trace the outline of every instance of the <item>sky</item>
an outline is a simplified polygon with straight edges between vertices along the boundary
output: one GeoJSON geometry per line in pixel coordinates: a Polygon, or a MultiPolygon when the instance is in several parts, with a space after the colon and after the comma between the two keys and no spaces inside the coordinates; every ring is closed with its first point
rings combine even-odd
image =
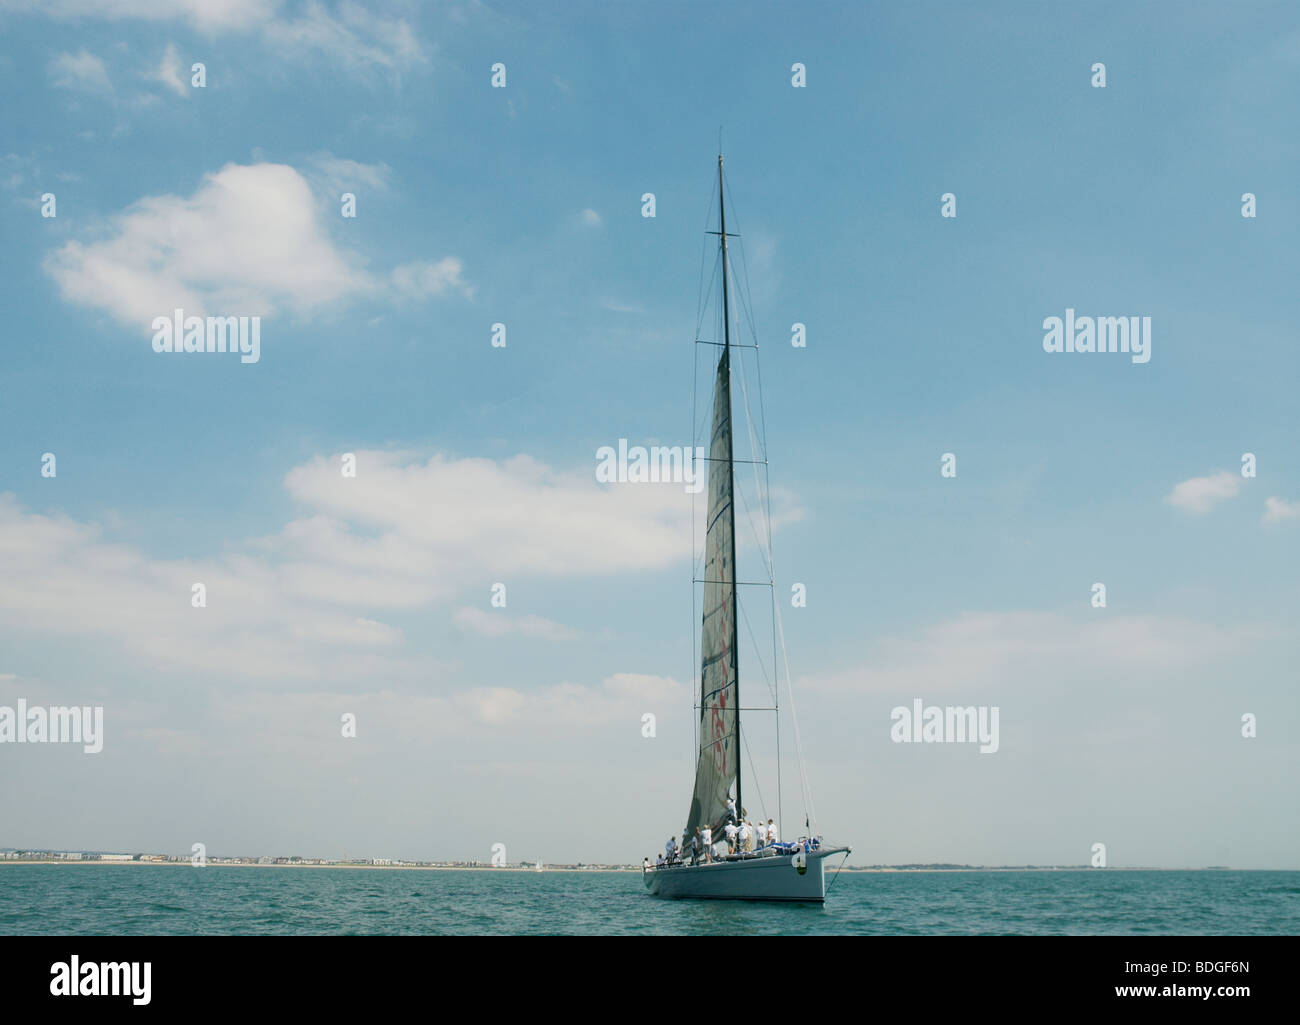
{"type": "MultiPolygon", "coordinates": [[[[1291,4],[1091,4],[295,3],[0,0],[0,297],[5,315],[0,383],[0,704],[103,706],[104,746],[0,743],[0,846],[122,851],[480,860],[637,862],[684,825],[693,782],[698,599],[690,583],[700,510],[681,485],[597,482],[602,445],[696,445],[710,372],[694,341],[713,254],[717,149],[725,150],[729,224],[752,297],[774,517],[775,584],[817,828],[854,849],[851,863],[1088,864],[1101,843],[1108,866],[1300,868],[1300,703],[1297,699],[1300,521],[1296,257],[1300,15],[1291,4]],[[186,315],[260,317],[260,355],[155,352],[154,319],[186,315]],[[896,742],[893,712],[915,703],[999,710],[999,745],[896,742]],[[1150,356],[1044,350],[1045,320],[1070,316],[1150,318],[1150,356]]],[[[755,712],[744,804],[775,819],[774,730],[755,712]]],[[[783,833],[803,831],[789,715],[781,721],[783,833]]],[[[768,686],[743,656],[745,694],[768,686]]]]}

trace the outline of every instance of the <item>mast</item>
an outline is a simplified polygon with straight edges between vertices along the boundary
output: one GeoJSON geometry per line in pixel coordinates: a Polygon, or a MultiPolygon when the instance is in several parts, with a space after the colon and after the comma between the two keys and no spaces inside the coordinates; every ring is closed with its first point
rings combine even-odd
{"type": "Polygon", "coordinates": [[[720,227],[724,332],[724,358],[727,370],[726,378],[728,418],[731,425],[731,443],[728,447],[728,483],[730,496],[731,558],[733,581],[731,600],[731,643],[732,663],[735,669],[735,682],[733,694],[736,710],[736,803],[738,820],[742,819],[744,809],[741,790],[741,769],[743,760],[741,742],[738,654],[738,601],[735,518],[734,455],[734,419],[731,413],[730,380],[729,301],[728,250],[725,223],[725,187],[723,177],[723,155],[718,153],[720,227]]]}

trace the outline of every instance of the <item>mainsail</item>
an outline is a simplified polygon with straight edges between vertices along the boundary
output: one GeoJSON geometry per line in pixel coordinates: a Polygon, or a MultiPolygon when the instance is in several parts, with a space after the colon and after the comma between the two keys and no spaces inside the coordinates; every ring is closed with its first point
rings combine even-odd
{"type": "Polygon", "coordinates": [[[711,826],[717,835],[726,818],[726,802],[739,765],[736,641],[736,614],[733,489],[733,453],[730,390],[730,346],[726,346],[718,365],[714,391],[713,429],[710,450],[707,523],[705,539],[704,594],[701,655],[700,747],[695,786],[686,828],[688,843],[696,827],[711,826]]]}

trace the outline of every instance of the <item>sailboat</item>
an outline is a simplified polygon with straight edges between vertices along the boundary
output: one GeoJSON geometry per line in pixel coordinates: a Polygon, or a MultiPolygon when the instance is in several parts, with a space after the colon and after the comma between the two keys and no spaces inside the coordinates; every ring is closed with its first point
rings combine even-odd
{"type": "MultiPolygon", "coordinates": [[[[721,347],[714,374],[705,531],[703,577],[693,582],[703,584],[699,705],[699,740],[695,782],[683,839],[684,853],[660,866],[643,867],[643,884],[652,895],[668,898],[686,898],[825,902],[827,889],[825,867],[828,857],[850,854],[850,847],[827,845],[816,831],[800,759],[800,778],[804,784],[806,833],[792,843],[735,844],[735,853],[717,851],[728,824],[743,825],[746,810],[742,800],[738,588],[736,546],[736,499],[732,401],[733,351],[739,356],[740,345],[731,340],[731,267],[727,232],[722,154],[718,154],[718,232],[721,269],[722,341],[697,339],[697,344],[721,347]],[[693,855],[688,847],[698,831],[715,842],[693,855]]],[[[765,564],[772,593],[774,624],[779,624],[770,548],[770,513],[764,501],[763,518],[767,528],[765,564]]],[[[777,779],[780,786],[779,708],[770,709],[777,713],[777,779]]],[[[746,389],[743,404],[748,419],[749,401],[746,389]]],[[[742,367],[739,377],[742,390],[746,388],[742,367]]]]}

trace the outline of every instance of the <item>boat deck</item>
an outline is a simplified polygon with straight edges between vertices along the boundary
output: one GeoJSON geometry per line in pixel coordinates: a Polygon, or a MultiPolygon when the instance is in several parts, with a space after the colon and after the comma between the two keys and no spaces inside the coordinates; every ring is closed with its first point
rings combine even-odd
{"type": "Polygon", "coordinates": [[[824,849],[820,844],[806,849],[800,844],[778,844],[765,847],[757,850],[717,856],[710,860],[701,857],[698,861],[680,860],[662,865],[651,865],[649,871],[707,867],[713,865],[742,862],[771,857],[788,857],[803,849],[810,854],[821,853],[824,849]]]}

